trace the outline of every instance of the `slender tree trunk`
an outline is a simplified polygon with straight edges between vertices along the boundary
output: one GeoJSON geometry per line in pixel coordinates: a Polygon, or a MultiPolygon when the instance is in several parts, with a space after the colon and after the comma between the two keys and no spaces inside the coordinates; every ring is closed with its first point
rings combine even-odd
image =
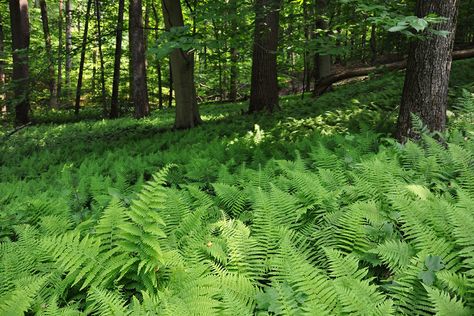
{"type": "Polygon", "coordinates": [[[373,64],[376,60],[377,56],[377,42],[376,35],[377,37],[376,26],[375,24],[372,24],[371,31],[370,45],[371,53],[371,61],[373,64]]]}
{"type": "Polygon", "coordinates": [[[92,73],[92,93],[95,94],[96,89],[97,65],[97,50],[94,48],[92,51],[92,62],[93,66],[92,73]]]}
{"type": "Polygon", "coordinates": [[[107,111],[107,101],[105,81],[105,76],[104,59],[102,47],[102,43],[101,20],[101,15],[100,2],[99,0],[95,0],[95,10],[97,22],[97,30],[98,46],[100,66],[101,93],[101,96],[104,116],[106,115],[107,111]]]}
{"type": "Polygon", "coordinates": [[[69,102],[69,100],[71,93],[71,79],[72,59],[71,53],[72,51],[72,7],[71,0],[66,0],[66,94],[69,102]]]}
{"type": "Polygon", "coordinates": [[[255,26],[253,50],[251,87],[249,113],[264,111],[265,110],[270,112],[279,109],[279,102],[277,72],[277,54],[278,42],[279,20],[279,16],[282,0],[256,0],[255,7],[256,16],[255,19],[255,26]]]}
{"type": "Polygon", "coordinates": [[[215,41],[217,42],[216,52],[218,56],[218,67],[219,87],[219,101],[223,100],[224,91],[223,84],[223,72],[222,59],[222,55],[220,45],[220,41],[219,30],[218,30],[214,19],[212,19],[212,26],[213,28],[215,41]]]}
{"type": "MultiPolygon", "coordinates": [[[[176,105],[175,128],[182,129],[192,128],[201,123],[197,101],[194,77],[194,53],[191,51],[185,51],[179,48],[172,51],[170,56],[170,60],[172,72],[173,82],[176,94],[176,105]]],[[[173,0],[162,0],[162,6],[165,25],[168,31],[173,27],[183,27],[184,23],[181,5],[180,2],[173,0]]]]}
{"type": "Polygon", "coordinates": [[[88,0],[87,5],[84,30],[82,43],[81,54],[80,64],[76,91],[75,108],[75,114],[78,115],[80,110],[81,93],[83,77],[84,66],[86,49],[87,43],[88,31],[92,1],[93,0],[88,0]]]}
{"type": "Polygon", "coordinates": [[[4,61],[5,55],[4,38],[4,34],[2,14],[0,12],[0,117],[4,120],[5,120],[7,116],[6,95],[4,90],[5,88],[5,63],[4,61]]]}
{"type": "Polygon", "coordinates": [[[118,99],[119,95],[120,73],[122,50],[123,27],[124,11],[124,0],[119,0],[118,18],[116,30],[116,41],[114,62],[114,66],[113,83],[111,104],[110,119],[118,118],[119,114],[119,106],[118,99]]]}
{"type": "Polygon", "coordinates": [[[13,58],[13,73],[14,93],[16,102],[15,109],[15,125],[23,125],[29,122],[29,112],[30,108],[29,97],[29,65],[28,54],[30,38],[29,27],[28,4],[28,0],[10,0],[9,3],[11,23],[13,58]]]}
{"type": "MultiPolygon", "coordinates": [[[[156,66],[158,82],[158,87],[159,109],[163,109],[163,88],[162,75],[162,71],[161,62],[159,58],[156,58],[156,66]]],[[[159,38],[159,19],[158,15],[154,1],[153,0],[151,5],[155,21],[155,30],[154,34],[155,38],[155,41],[158,42],[159,38]]]]}
{"type": "Polygon", "coordinates": [[[237,48],[231,46],[230,51],[230,60],[231,64],[230,69],[230,86],[229,97],[230,101],[235,102],[237,101],[238,79],[238,65],[239,53],[237,48]]]}
{"type": "Polygon", "coordinates": [[[143,29],[142,8],[142,0],[130,0],[129,21],[130,52],[131,56],[132,86],[131,93],[132,91],[132,101],[135,107],[135,112],[134,114],[135,118],[142,118],[149,115],[149,105],[147,85],[146,63],[145,48],[145,42],[143,29]]]}
{"type": "Polygon", "coordinates": [[[173,73],[171,63],[171,61],[170,60],[168,64],[169,74],[169,87],[168,104],[168,108],[170,108],[172,107],[173,97],[173,73]]]}
{"type": "Polygon", "coordinates": [[[56,91],[57,87],[55,78],[54,61],[52,50],[51,37],[49,27],[48,17],[47,10],[47,5],[45,0],[40,0],[40,5],[42,21],[46,52],[48,59],[49,80],[50,100],[49,104],[51,108],[57,108],[57,93],[56,91]]]}
{"type": "Polygon", "coordinates": [[[450,32],[446,37],[426,34],[429,38],[412,42],[410,47],[404,89],[401,104],[396,136],[402,142],[408,138],[415,138],[419,136],[412,129],[411,114],[416,114],[431,131],[444,131],[446,124],[446,115],[448,96],[448,87],[452,61],[452,54],[455,34],[459,0],[433,1],[417,0],[416,15],[422,17],[432,13],[447,18],[446,22],[433,26],[438,30],[446,30],[450,32]]]}
{"type": "Polygon", "coordinates": [[[58,61],[57,82],[57,99],[59,103],[61,103],[62,83],[62,72],[63,50],[63,0],[59,0],[59,4],[58,25],[58,61]]]}
{"type": "Polygon", "coordinates": [[[238,48],[237,37],[234,34],[238,28],[238,5],[237,0],[229,0],[229,13],[231,33],[233,35],[230,40],[230,62],[229,95],[229,99],[233,102],[237,101],[238,79],[238,70],[239,52],[238,48]]]}

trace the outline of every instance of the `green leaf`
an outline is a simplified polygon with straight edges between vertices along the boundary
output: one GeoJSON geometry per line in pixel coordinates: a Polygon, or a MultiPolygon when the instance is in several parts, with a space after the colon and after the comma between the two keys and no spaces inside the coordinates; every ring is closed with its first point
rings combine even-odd
{"type": "Polygon", "coordinates": [[[390,32],[399,32],[404,30],[408,28],[408,26],[404,25],[398,25],[393,27],[392,27],[387,30],[390,32]]]}
{"type": "Polygon", "coordinates": [[[428,22],[425,20],[421,18],[419,18],[412,21],[410,21],[410,26],[412,27],[418,32],[425,30],[428,26],[428,22]]]}
{"type": "Polygon", "coordinates": [[[436,277],[435,276],[434,272],[430,271],[423,271],[419,273],[418,277],[422,280],[424,284],[428,285],[432,285],[434,282],[436,277]]]}
{"type": "Polygon", "coordinates": [[[442,257],[429,255],[425,260],[425,264],[429,271],[435,272],[439,271],[444,268],[444,264],[441,262],[441,258],[442,257]]]}

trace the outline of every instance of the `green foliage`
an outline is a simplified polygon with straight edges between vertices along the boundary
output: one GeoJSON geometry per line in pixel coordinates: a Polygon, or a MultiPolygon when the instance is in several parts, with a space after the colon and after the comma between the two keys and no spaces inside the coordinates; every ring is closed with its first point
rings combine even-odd
{"type": "MultiPolygon", "coordinates": [[[[349,117],[335,120],[339,109],[331,112],[331,103],[322,96],[318,111],[307,101],[284,98],[282,114],[256,117],[254,122],[237,115],[236,105],[203,107],[211,122],[192,131],[166,132],[156,126],[169,124],[168,114],[140,122],[124,119],[112,122],[94,122],[33,127],[17,134],[1,145],[0,190],[0,314],[73,315],[415,315],[471,315],[474,308],[474,240],[472,236],[474,195],[472,125],[461,123],[462,113],[456,111],[457,121],[443,137],[447,142],[442,145],[425,133],[418,141],[400,145],[381,132],[368,132],[363,125],[377,125],[380,115],[367,115],[357,124],[358,113],[353,102],[340,102],[349,117]]],[[[344,100],[351,94],[364,104],[387,98],[388,87],[379,94],[364,96],[366,85],[355,84],[349,87],[338,87],[331,100],[344,100]]],[[[391,76],[366,82],[369,87],[397,83],[397,77],[391,76]]],[[[459,102],[467,102],[468,94],[462,93],[459,102]]]]}

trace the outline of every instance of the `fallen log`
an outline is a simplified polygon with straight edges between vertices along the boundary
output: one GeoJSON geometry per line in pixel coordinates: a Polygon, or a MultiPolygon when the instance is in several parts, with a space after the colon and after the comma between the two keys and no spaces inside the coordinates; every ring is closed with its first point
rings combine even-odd
{"type": "MultiPolygon", "coordinates": [[[[405,69],[408,61],[404,60],[399,61],[375,66],[362,67],[350,69],[345,70],[341,72],[332,74],[328,76],[322,78],[317,81],[315,87],[313,91],[313,97],[317,97],[320,96],[329,90],[332,85],[340,81],[352,78],[364,76],[374,73],[382,73],[387,71],[400,70],[405,69]]],[[[465,59],[474,57],[474,47],[469,49],[459,50],[453,51],[452,57],[454,61],[455,60],[465,59]]]]}

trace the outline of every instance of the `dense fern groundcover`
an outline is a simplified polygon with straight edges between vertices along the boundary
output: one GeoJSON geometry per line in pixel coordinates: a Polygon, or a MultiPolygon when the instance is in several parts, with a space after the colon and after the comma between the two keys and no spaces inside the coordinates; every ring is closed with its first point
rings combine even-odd
{"type": "Polygon", "coordinates": [[[173,132],[166,129],[171,122],[172,112],[161,112],[145,122],[128,119],[45,125],[28,128],[0,142],[0,315],[264,315],[472,315],[474,310],[474,98],[464,77],[456,75],[455,67],[452,93],[450,129],[445,135],[431,135],[425,132],[421,140],[402,145],[387,136],[396,111],[402,75],[394,74],[342,87],[318,100],[291,98],[282,99],[283,111],[272,116],[249,117],[238,114],[245,104],[203,106],[206,124],[189,132],[173,132]]]}

